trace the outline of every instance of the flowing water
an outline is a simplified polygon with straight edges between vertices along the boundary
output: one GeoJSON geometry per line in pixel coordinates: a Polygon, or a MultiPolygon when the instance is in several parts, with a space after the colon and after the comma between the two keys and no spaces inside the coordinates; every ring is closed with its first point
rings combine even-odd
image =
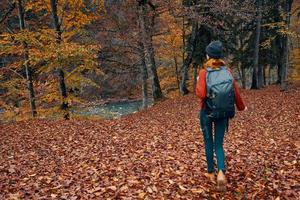
{"type": "Polygon", "coordinates": [[[72,112],[77,115],[84,116],[94,116],[101,117],[107,119],[113,119],[118,118],[124,115],[137,112],[137,111],[141,110],[142,105],[142,101],[137,101],[133,102],[123,102],[111,103],[103,105],[96,105],[87,107],[79,108],[75,108],[72,112]]]}

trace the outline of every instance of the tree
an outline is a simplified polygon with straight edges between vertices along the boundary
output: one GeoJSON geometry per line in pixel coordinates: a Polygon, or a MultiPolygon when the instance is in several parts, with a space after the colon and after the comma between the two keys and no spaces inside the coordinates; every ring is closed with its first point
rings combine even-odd
{"type": "MultiPolygon", "coordinates": [[[[29,94],[29,98],[32,116],[34,117],[38,116],[37,115],[35,100],[35,96],[33,84],[32,75],[32,71],[30,67],[29,56],[29,50],[28,45],[26,41],[23,41],[24,57],[24,64],[23,64],[25,68],[27,83],[27,87],[29,94]]],[[[19,15],[20,29],[21,31],[25,31],[26,30],[25,23],[25,16],[23,2],[22,0],[18,0],[18,11],[19,15]]]]}
{"type": "MultiPolygon", "coordinates": [[[[163,96],[160,85],[157,73],[155,58],[155,55],[153,47],[152,30],[150,30],[154,27],[150,25],[148,9],[146,7],[146,3],[149,4],[153,5],[154,4],[150,3],[152,1],[138,1],[139,5],[138,7],[139,11],[138,10],[139,26],[141,34],[141,38],[144,49],[145,56],[146,60],[146,63],[150,72],[152,84],[152,92],[154,100],[156,101],[162,98],[163,96]]],[[[155,7],[151,6],[152,9],[155,9],[155,7]]]]}
{"type": "Polygon", "coordinates": [[[147,69],[146,60],[143,48],[145,48],[144,47],[141,41],[140,44],[140,48],[143,50],[140,53],[141,64],[140,65],[140,70],[142,82],[142,106],[144,109],[148,107],[149,105],[148,88],[148,81],[147,83],[148,78],[148,74],[147,69]]]}
{"type": "Polygon", "coordinates": [[[197,33],[198,29],[198,25],[197,21],[194,20],[192,23],[192,31],[191,36],[189,40],[187,45],[189,49],[189,50],[187,53],[187,55],[183,63],[182,70],[182,75],[180,87],[180,90],[183,95],[185,95],[189,93],[189,91],[187,88],[186,82],[188,77],[188,71],[189,67],[192,62],[193,55],[195,50],[196,40],[197,33]]]}
{"type": "MultiPolygon", "coordinates": [[[[68,93],[67,95],[67,90],[65,82],[65,74],[61,66],[60,65],[57,69],[59,79],[59,83],[62,99],[61,108],[65,113],[64,112],[64,117],[65,119],[69,119],[70,117],[68,109],[69,106],[67,101],[68,93]]],[[[60,45],[62,39],[61,37],[62,33],[61,26],[57,12],[57,0],[51,0],[51,8],[53,20],[54,29],[55,29],[57,36],[57,40],[56,38],[57,44],[58,45],[60,45]]]]}
{"type": "Polygon", "coordinates": [[[258,0],[257,5],[257,9],[258,15],[256,25],[255,45],[254,54],[253,73],[252,80],[252,84],[251,89],[259,89],[262,87],[263,83],[262,68],[260,64],[259,66],[259,54],[260,42],[261,28],[262,10],[262,0],[258,0]]]}
{"type": "MultiPolygon", "coordinates": [[[[19,79],[23,77],[23,72],[19,70],[19,66],[23,64],[26,72],[24,76],[28,79],[28,88],[33,88],[33,82],[32,73],[33,71],[37,80],[36,84],[38,93],[42,89],[43,93],[38,94],[41,107],[48,103],[52,103],[62,99],[64,109],[69,102],[80,101],[75,95],[67,95],[68,90],[73,91],[86,85],[93,85],[97,88],[97,84],[84,76],[88,73],[100,74],[95,58],[95,53],[99,50],[99,45],[95,44],[87,39],[82,28],[87,26],[98,17],[96,12],[91,13],[87,8],[83,0],[75,2],[66,0],[62,1],[63,5],[58,5],[56,1],[30,1],[18,1],[19,20],[22,31],[17,33],[17,24],[14,16],[8,15],[5,21],[7,28],[1,30],[0,43],[1,55],[6,62],[1,70],[1,81],[5,82],[5,94],[11,94],[10,89],[14,87],[16,105],[24,106],[23,101],[23,92],[17,84],[24,84],[19,79]],[[57,68],[63,70],[63,74],[59,72],[60,82],[70,86],[68,88],[61,87],[60,96],[53,78],[52,73],[57,68]],[[55,30],[50,27],[49,20],[50,16],[55,17],[55,30]],[[25,13],[27,16],[27,20],[30,25],[30,29],[25,29],[25,13]],[[64,13],[64,17],[59,20],[58,13],[64,13]],[[43,81],[40,81],[39,76],[43,76],[43,81]],[[56,5],[56,17],[52,11],[55,13],[55,7],[56,5]]],[[[11,102],[9,97],[5,95],[3,104],[11,102]]],[[[30,97],[34,100],[34,91],[30,89],[30,97]]],[[[64,117],[69,118],[68,113],[64,111],[64,117]]],[[[30,107],[34,108],[32,102],[30,107]]]]}
{"type": "MultiPolygon", "coordinates": [[[[281,76],[282,78],[280,83],[282,91],[283,90],[287,90],[288,84],[287,85],[288,78],[289,60],[289,44],[289,37],[287,33],[286,33],[283,38],[284,50],[284,67],[281,68],[281,76]]],[[[287,32],[289,32],[290,26],[291,10],[291,6],[293,2],[293,0],[285,0],[285,13],[286,17],[285,22],[285,28],[287,32]]]]}

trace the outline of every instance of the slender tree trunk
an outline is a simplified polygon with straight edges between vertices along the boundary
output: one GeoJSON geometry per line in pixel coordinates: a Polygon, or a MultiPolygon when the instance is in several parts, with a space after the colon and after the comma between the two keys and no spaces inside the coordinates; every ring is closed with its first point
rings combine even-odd
{"type": "Polygon", "coordinates": [[[266,64],[263,68],[263,83],[266,87],[267,83],[266,80],[266,74],[267,66],[266,64]]]}
{"type": "Polygon", "coordinates": [[[272,83],[272,77],[271,70],[271,66],[269,66],[268,73],[268,84],[271,85],[272,83]]]}
{"type": "Polygon", "coordinates": [[[278,49],[278,52],[276,53],[277,57],[276,63],[277,67],[277,77],[276,84],[280,84],[282,79],[281,75],[282,69],[281,71],[282,67],[283,60],[282,55],[284,54],[283,43],[282,36],[280,36],[278,35],[275,40],[275,44],[273,48],[278,49]]]}
{"type": "Polygon", "coordinates": [[[258,66],[259,64],[259,48],[260,42],[261,26],[262,12],[261,8],[262,4],[262,0],[258,0],[258,15],[256,27],[256,37],[255,41],[254,60],[253,71],[252,84],[251,89],[260,89],[262,86],[262,68],[258,66]]]}
{"type": "MultiPolygon", "coordinates": [[[[37,115],[35,100],[35,94],[33,85],[33,81],[32,74],[29,62],[29,52],[28,45],[26,41],[23,42],[24,54],[24,65],[26,73],[27,84],[27,88],[29,93],[29,99],[32,117],[36,117],[37,115]]],[[[22,0],[18,0],[18,8],[19,16],[20,28],[21,30],[25,30],[26,29],[25,24],[25,14],[22,0]]]]}
{"type": "Polygon", "coordinates": [[[143,101],[143,105],[142,105],[144,109],[147,108],[148,108],[149,101],[148,94],[148,87],[147,80],[148,78],[146,65],[144,62],[141,67],[142,69],[142,91],[143,101]]]}
{"type": "Polygon", "coordinates": [[[241,79],[242,87],[244,90],[246,88],[245,83],[246,83],[245,78],[245,71],[244,66],[243,68],[241,62],[238,62],[238,67],[237,67],[240,79],[241,79]]]}
{"type": "MultiPolygon", "coordinates": [[[[282,78],[280,83],[282,91],[283,90],[287,90],[288,84],[288,77],[289,59],[289,38],[287,34],[285,34],[284,38],[283,36],[284,44],[284,65],[281,69],[281,78],[282,78]]],[[[286,0],[285,3],[286,20],[285,24],[287,33],[289,30],[290,24],[291,10],[292,0],[286,0]]]]}
{"type": "MultiPolygon", "coordinates": [[[[67,100],[68,95],[67,92],[67,88],[65,82],[64,72],[60,65],[58,69],[57,68],[58,73],[60,92],[61,92],[62,100],[60,108],[63,110],[64,114],[64,119],[70,119],[69,108],[69,106],[67,100]]],[[[56,41],[58,45],[60,45],[62,40],[61,35],[62,35],[61,24],[59,21],[59,18],[57,12],[57,6],[58,0],[51,0],[51,7],[53,22],[55,31],[56,31],[57,36],[56,41]]]]}
{"type": "MultiPolygon", "coordinates": [[[[247,85],[246,86],[247,80],[245,67],[245,63],[244,65],[243,61],[239,61],[238,64],[238,68],[240,69],[241,73],[241,78],[242,88],[245,89],[246,89],[247,85]]],[[[240,44],[239,48],[245,47],[244,46],[244,42],[242,37],[240,35],[239,38],[239,44],[240,44]]],[[[241,24],[241,30],[243,30],[243,24],[241,24]]]]}
{"type": "Polygon", "coordinates": [[[139,22],[142,39],[142,43],[143,43],[147,67],[149,70],[152,83],[152,93],[154,100],[155,101],[160,100],[163,96],[161,89],[156,67],[155,56],[152,39],[151,32],[150,28],[147,28],[146,17],[147,13],[145,5],[140,5],[139,8],[139,22]]]}
{"type": "Polygon", "coordinates": [[[246,89],[246,73],[245,68],[242,64],[241,66],[242,78],[242,88],[245,89],[246,89]]]}
{"type": "Polygon", "coordinates": [[[193,78],[193,85],[194,93],[196,93],[197,78],[198,76],[198,67],[197,63],[193,63],[194,72],[193,75],[194,75],[193,78]]]}
{"type": "Polygon", "coordinates": [[[176,77],[177,85],[179,93],[180,93],[180,83],[178,71],[178,64],[176,56],[172,57],[174,58],[175,69],[176,77]]]}
{"type": "Polygon", "coordinates": [[[276,83],[279,84],[281,83],[282,79],[282,74],[281,76],[283,66],[282,65],[282,58],[279,58],[279,60],[277,64],[277,79],[276,83]]]}
{"type": "Polygon", "coordinates": [[[182,40],[183,44],[182,49],[182,63],[184,63],[185,57],[185,43],[186,45],[185,38],[185,18],[183,15],[182,30],[182,40]]]}
{"type": "Polygon", "coordinates": [[[139,45],[142,50],[140,53],[141,62],[140,69],[142,80],[142,93],[143,101],[142,106],[144,109],[148,107],[149,103],[148,92],[148,81],[147,83],[148,77],[146,61],[145,57],[143,44],[140,42],[139,41],[139,45]]]}
{"type": "Polygon", "coordinates": [[[185,95],[189,93],[189,91],[187,88],[187,82],[186,84],[188,77],[188,70],[190,65],[192,61],[193,55],[195,50],[196,34],[197,36],[198,25],[196,21],[194,21],[192,27],[192,31],[189,42],[188,44],[190,49],[189,50],[187,53],[187,55],[183,63],[182,69],[181,70],[182,74],[182,78],[181,82],[180,89],[182,95],[185,95]]]}

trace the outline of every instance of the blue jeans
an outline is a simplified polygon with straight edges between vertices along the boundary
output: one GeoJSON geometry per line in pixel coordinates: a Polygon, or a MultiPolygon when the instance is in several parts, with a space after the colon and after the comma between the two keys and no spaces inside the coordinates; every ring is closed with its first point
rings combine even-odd
{"type": "Polygon", "coordinates": [[[217,160],[217,164],[218,170],[226,171],[225,170],[225,156],[223,146],[223,141],[228,122],[228,119],[226,118],[214,120],[208,117],[204,110],[200,111],[200,123],[204,139],[205,147],[205,151],[207,163],[207,169],[208,173],[210,173],[214,172],[214,164],[213,160],[214,156],[214,150],[216,155],[217,160]],[[214,127],[214,140],[213,137],[213,125],[214,127]]]}

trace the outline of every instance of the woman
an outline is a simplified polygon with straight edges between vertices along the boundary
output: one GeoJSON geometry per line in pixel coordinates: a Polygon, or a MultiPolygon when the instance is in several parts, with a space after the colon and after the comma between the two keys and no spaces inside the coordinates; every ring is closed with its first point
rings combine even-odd
{"type": "MultiPolygon", "coordinates": [[[[222,60],[223,56],[223,44],[219,41],[212,41],[206,48],[207,57],[207,61],[204,65],[202,70],[200,70],[198,78],[196,90],[196,94],[200,99],[200,103],[201,107],[200,112],[200,123],[204,138],[206,159],[207,161],[207,167],[208,177],[211,181],[215,183],[215,172],[213,160],[214,154],[214,150],[216,155],[218,172],[217,175],[217,190],[222,191],[226,191],[225,163],[225,158],[223,146],[223,141],[225,132],[228,126],[228,117],[223,117],[215,119],[209,116],[207,111],[208,109],[207,102],[207,84],[206,80],[208,68],[211,71],[220,69],[226,65],[224,61],[222,60]],[[213,126],[214,128],[214,139],[213,136],[213,126]]],[[[233,78],[232,86],[234,93],[234,100],[233,104],[235,103],[238,110],[242,111],[247,109],[240,95],[238,87],[233,78]]],[[[232,76],[230,70],[228,70],[231,78],[232,76]]]]}

